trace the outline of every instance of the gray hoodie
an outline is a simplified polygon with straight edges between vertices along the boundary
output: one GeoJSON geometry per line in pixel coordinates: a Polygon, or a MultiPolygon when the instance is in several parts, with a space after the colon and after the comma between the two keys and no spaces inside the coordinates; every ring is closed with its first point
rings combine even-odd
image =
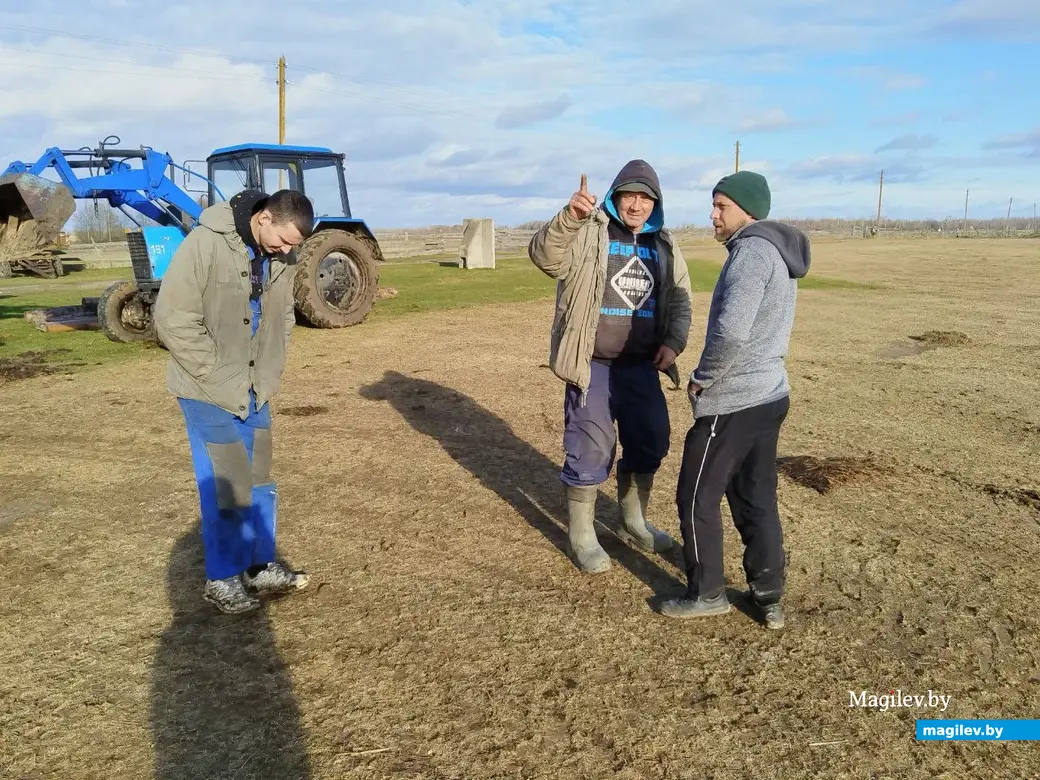
{"type": "Polygon", "coordinates": [[[691,399],[695,418],[728,414],[784,398],[790,390],[784,361],[794,320],[798,279],[806,276],[810,263],[810,248],[807,236],[795,228],[776,221],[754,221],[735,233],[726,244],[729,253],[713,293],[704,348],[698,365],[691,375],[691,381],[703,389],[691,399]]]}

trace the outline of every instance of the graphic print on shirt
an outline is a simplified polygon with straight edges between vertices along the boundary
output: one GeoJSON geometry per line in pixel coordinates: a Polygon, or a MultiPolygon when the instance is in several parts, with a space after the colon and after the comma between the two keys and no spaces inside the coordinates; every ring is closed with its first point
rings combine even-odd
{"type": "Polygon", "coordinates": [[[648,247],[623,244],[619,241],[612,241],[609,250],[609,267],[612,272],[616,264],[614,258],[631,258],[610,276],[610,286],[617,296],[609,296],[611,300],[605,300],[602,313],[615,316],[635,316],[643,318],[653,318],[654,314],[653,296],[655,288],[655,275],[647,263],[657,264],[656,250],[648,247]]]}
{"type": "Polygon", "coordinates": [[[651,235],[640,235],[637,241],[630,231],[612,222],[610,226],[606,279],[593,357],[611,359],[621,356],[644,357],[655,351],[658,260],[655,238],[651,235]]]}

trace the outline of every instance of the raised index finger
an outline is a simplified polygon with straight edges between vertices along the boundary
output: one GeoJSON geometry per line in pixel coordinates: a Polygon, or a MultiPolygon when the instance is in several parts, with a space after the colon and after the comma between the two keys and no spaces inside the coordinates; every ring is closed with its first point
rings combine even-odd
{"type": "Polygon", "coordinates": [[[580,192],[587,192],[587,177],[584,172],[581,176],[581,181],[580,192]]]}

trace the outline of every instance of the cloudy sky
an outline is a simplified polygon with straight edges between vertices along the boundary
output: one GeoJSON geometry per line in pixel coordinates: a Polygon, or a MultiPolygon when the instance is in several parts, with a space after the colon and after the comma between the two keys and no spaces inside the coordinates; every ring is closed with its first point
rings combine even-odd
{"type": "Polygon", "coordinates": [[[889,217],[961,217],[969,187],[971,217],[1004,216],[1013,196],[1015,215],[1030,216],[1040,195],[1040,105],[1033,92],[1040,59],[1040,2],[1033,0],[744,0],[737,2],[690,0],[485,0],[292,0],[184,0],[172,5],[131,0],[0,0],[0,63],[4,76],[0,115],[3,161],[35,159],[48,146],[80,148],[115,133],[125,146],[152,145],[179,160],[204,158],[213,148],[237,143],[277,141],[276,59],[284,53],[289,66],[287,142],[330,146],[346,153],[352,208],[376,228],[415,226],[488,216],[505,225],[551,216],[588,172],[591,192],[601,195],[621,165],[638,156],[656,166],[665,189],[666,219],[671,225],[707,223],[711,185],[733,167],[734,141],[741,140],[741,166],[767,174],[774,192],[774,216],[869,216],[876,210],[878,173],[885,169],[885,215],[889,217]]]}

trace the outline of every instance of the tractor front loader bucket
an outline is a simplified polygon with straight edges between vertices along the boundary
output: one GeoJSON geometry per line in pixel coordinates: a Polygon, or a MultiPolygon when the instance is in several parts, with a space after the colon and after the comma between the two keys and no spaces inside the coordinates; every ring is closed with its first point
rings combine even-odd
{"type": "Polygon", "coordinates": [[[55,242],[64,226],[75,211],[75,202],[71,193],[65,185],[26,173],[18,173],[0,177],[0,263],[15,263],[22,255],[29,255],[55,242]]]}

